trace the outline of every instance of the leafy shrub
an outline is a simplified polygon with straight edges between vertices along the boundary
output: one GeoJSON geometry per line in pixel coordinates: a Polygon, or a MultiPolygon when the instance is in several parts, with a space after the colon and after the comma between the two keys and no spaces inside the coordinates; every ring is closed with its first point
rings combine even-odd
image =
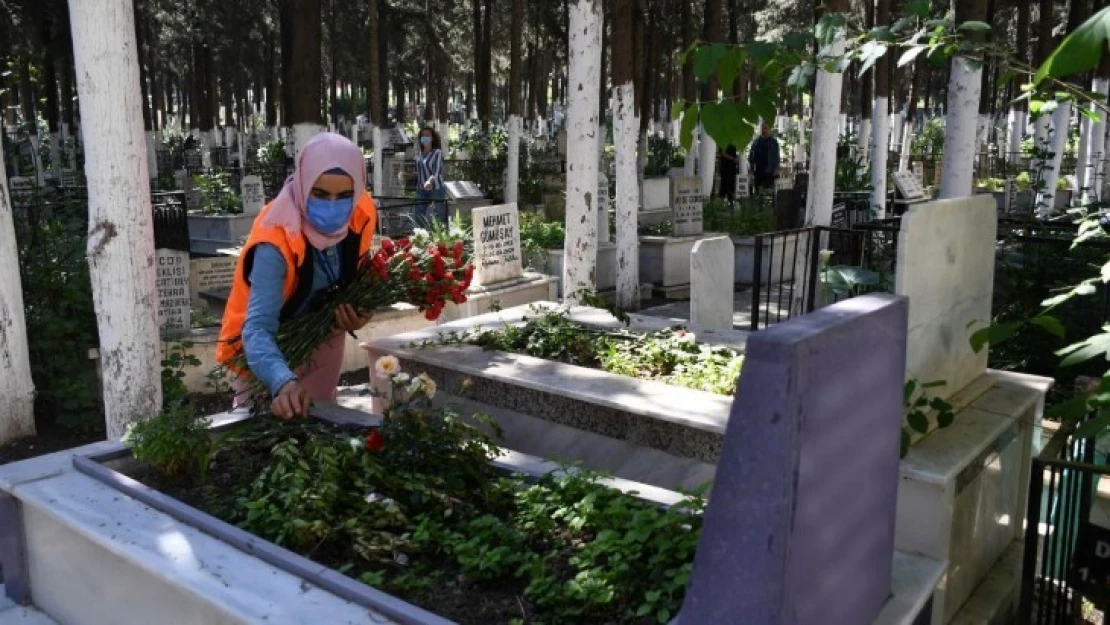
{"type": "Polygon", "coordinates": [[[226,173],[214,173],[194,176],[194,181],[203,198],[202,211],[205,215],[226,214],[240,214],[243,210],[242,197],[231,187],[230,176],[226,173]]]}

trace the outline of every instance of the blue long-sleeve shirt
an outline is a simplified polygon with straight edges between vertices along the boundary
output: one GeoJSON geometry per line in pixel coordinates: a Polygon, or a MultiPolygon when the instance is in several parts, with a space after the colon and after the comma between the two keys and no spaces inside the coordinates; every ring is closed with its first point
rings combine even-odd
{"type": "MultiPolygon", "coordinates": [[[[280,325],[280,313],[284,304],[283,287],[287,268],[285,260],[280,251],[273,245],[262,243],[254,250],[254,260],[249,279],[251,285],[246,316],[242,331],[242,339],[248,365],[252,373],[275,395],[283,385],[295,377],[277,346],[275,337],[280,325]]],[[[313,278],[311,294],[297,312],[301,312],[316,293],[329,287],[336,282],[341,274],[342,263],[338,245],[319,251],[309,246],[313,257],[313,278]]]]}

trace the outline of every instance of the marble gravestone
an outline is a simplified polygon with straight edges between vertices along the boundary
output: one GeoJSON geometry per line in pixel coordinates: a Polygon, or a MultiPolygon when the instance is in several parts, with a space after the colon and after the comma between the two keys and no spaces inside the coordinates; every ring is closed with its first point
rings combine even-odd
{"type": "Polygon", "coordinates": [[[997,221],[997,206],[991,194],[924,203],[913,206],[902,217],[898,241],[895,292],[910,300],[907,375],[923,383],[944,380],[945,386],[936,389],[935,396],[950,397],[985,373],[987,365],[987,349],[977,354],[971,348],[969,340],[976,324],[982,325],[991,321],[997,221]]]}
{"type": "Polygon", "coordinates": [[[919,200],[926,197],[925,193],[914,174],[906,171],[899,171],[894,173],[892,177],[898,191],[905,200],[919,200]]]}
{"type": "Polygon", "coordinates": [[[264,207],[266,202],[264,186],[262,180],[259,176],[252,175],[243,177],[241,183],[241,195],[243,203],[243,214],[253,216],[259,214],[264,207]]]}
{"type": "Polygon", "coordinates": [[[188,252],[166,249],[156,249],[156,283],[159,299],[157,314],[159,328],[164,336],[186,334],[191,328],[190,268],[188,252]]]}
{"type": "Polygon", "coordinates": [[[611,238],[609,212],[610,203],[609,178],[603,173],[599,172],[598,176],[599,182],[599,187],[597,197],[597,229],[599,243],[607,243],[611,242],[611,238]]]}
{"type": "Polygon", "coordinates": [[[729,330],[733,328],[734,283],[735,255],[734,246],[730,237],[722,236],[697,241],[691,252],[691,287],[690,318],[691,326],[696,330],[729,330]]]}
{"type": "Polygon", "coordinates": [[[748,174],[744,173],[738,173],[736,179],[735,196],[739,199],[749,198],[750,192],[750,178],[748,174]]]}
{"type": "Polygon", "coordinates": [[[671,200],[673,231],[673,236],[678,237],[700,235],[703,231],[703,217],[704,197],[701,190],[701,180],[697,177],[677,177],[672,180],[671,187],[671,200]]]}
{"type": "Polygon", "coordinates": [[[473,285],[486,287],[518,278],[523,275],[523,256],[521,247],[519,227],[519,215],[517,205],[513,203],[487,207],[475,208],[472,212],[475,269],[473,285]]]}
{"type": "Polygon", "coordinates": [[[911,166],[914,176],[917,178],[919,185],[923,187],[925,183],[924,168],[924,164],[920,161],[914,161],[911,166]]]}
{"type": "Polygon", "coordinates": [[[908,302],[892,294],[872,294],[846,300],[751,335],[731,412],[684,603],[677,621],[680,625],[730,624],[775,625],[865,625],[873,623],[890,596],[905,368],[908,302]]]}
{"type": "Polygon", "coordinates": [[[230,288],[233,283],[238,257],[220,256],[222,257],[200,258],[191,260],[189,264],[189,282],[190,298],[193,303],[201,302],[201,292],[217,291],[230,288]]]}

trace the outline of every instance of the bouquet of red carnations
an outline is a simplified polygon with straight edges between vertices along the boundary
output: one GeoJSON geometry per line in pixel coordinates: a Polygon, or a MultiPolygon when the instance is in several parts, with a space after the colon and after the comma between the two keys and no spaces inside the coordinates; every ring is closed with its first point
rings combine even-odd
{"type": "MultiPolygon", "coordinates": [[[[466,292],[472,281],[474,268],[470,261],[470,254],[461,238],[444,233],[431,234],[419,230],[413,239],[382,240],[380,248],[361,259],[354,279],[344,287],[324,294],[305,311],[284,322],[276,334],[276,342],[291,369],[296,370],[307,362],[313,352],[335,333],[334,311],[339,305],[350,304],[356,311],[368,312],[399,303],[407,303],[418,307],[429,321],[437,319],[448,303],[466,303],[466,292]]],[[[233,370],[248,371],[245,353],[241,350],[230,365],[233,370]]]]}

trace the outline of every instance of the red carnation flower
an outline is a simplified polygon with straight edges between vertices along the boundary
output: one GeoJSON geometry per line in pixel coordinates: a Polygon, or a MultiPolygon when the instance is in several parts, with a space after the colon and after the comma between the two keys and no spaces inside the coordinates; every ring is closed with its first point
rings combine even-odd
{"type": "Polygon", "coordinates": [[[383,449],[385,444],[385,440],[380,430],[372,428],[366,438],[366,449],[370,452],[377,452],[383,449]]]}

